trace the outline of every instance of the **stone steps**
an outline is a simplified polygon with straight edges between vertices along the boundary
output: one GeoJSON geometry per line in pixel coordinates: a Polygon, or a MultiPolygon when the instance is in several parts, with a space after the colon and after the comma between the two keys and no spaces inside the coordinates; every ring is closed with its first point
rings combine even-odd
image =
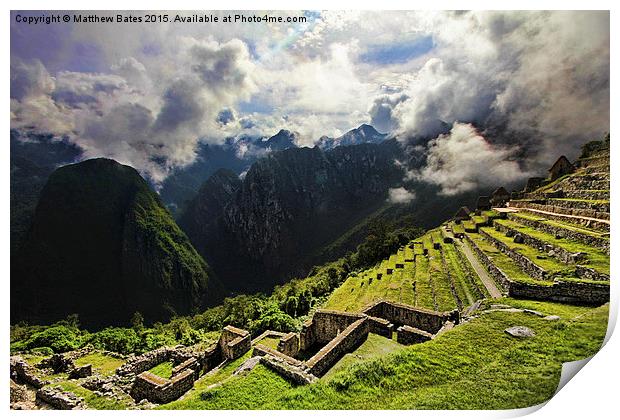
{"type": "Polygon", "coordinates": [[[591,200],[587,199],[555,198],[551,198],[546,200],[546,204],[551,206],[574,210],[590,210],[594,211],[598,213],[610,213],[610,204],[609,200],[591,200]]]}
{"type": "MultiPolygon", "coordinates": [[[[603,281],[609,281],[609,255],[599,248],[576,242],[572,240],[563,238],[557,238],[553,235],[527,227],[511,220],[502,221],[498,220],[493,224],[496,230],[516,239],[518,234],[524,244],[536,249],[554,259],[569,265],[582,266],[588,269],[587,278],[591,278],[603,281]]],[[[577,277],[582,277],[579,273],[585,271],[576,267],[576,272],[577,277]]]]}
{"type": "Polygon", "coordinates": [[[578,241],[584,244],[596,247],[603,250],[609,255],[610,243],[608,236],[600,232],[591,231],[584,228],[563,224],[560,222],[551,220],[533,215],[531,216],[518,212],[508,214],[508,219],[533,228],[546,233],[559,237],[578,241]]]}
{"type": "Polygon", "coordinates": [[[583,168],[594,166],[609,165],[610,157],[609,152],[605,152],[600,154],[596,154],[588,158],[578,159],[575,163],[578,167],[583,168]]]}
{"type": "Polygon", "coordinates": [[[609,200],[610,196],[610,190],[569,190],[563,193],[564,198],[571,198],[585,200],[609,200]]]}
{"type": "Polygon", "coordinates": [[[609,173],[588,173],[590,174],[581,173],[562,180],[553,185],[553,191],[561,190],[565,192],[572,190],[609,190],[610,186],[610,180],[609,173]]]}
{"type": "MultiPolygon", "coordinates": [[[[577,218],[588,218],[608,221],[610,217],[609,212],[603,212],[590,208],[579,208],[579,202],[573,204],[569,203],[555,201],[553,204],[546,204],[544,199],[542,203],[534,202],[530,200],[511,200],[508,206],[523,209],[537,210],[556,214],[562,216],[574,216],[577,218]]],[[[601,206],[598,208],[609,208],[609,203],[605,206],[601,206]]],[[[578,224],[588,224],[584,222],[578,224]]]]}

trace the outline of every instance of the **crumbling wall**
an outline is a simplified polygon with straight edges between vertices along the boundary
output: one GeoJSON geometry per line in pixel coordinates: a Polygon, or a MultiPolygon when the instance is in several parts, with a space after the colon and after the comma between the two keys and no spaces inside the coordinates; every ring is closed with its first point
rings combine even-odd
{"type": "Polygon", "coordinates": [[[406,325],[426,331],[432,334],[436,333],[448,319],[458,324],[459,320],[459,315],[458,310],[447,312],[439,312],[423,309],[400,303],[382,301],[378,301],[364,309],[364,313],[371,316],[384,319],[396,325],[406,325]]]}
{"type": "Polygon", "coordinates": [[[25,383],[31,385],[36,388],[41,388],[49,383],[49,382],[38,377],[35,369],[19,356],[12,356],[10,359],[10,375],[14,380],[18,380],[25,383]]]}
{"type": "Polygon", "coordinates": [[[431,340],[433,338],[432,334],[417,328],[412,327],[408,325],[403,325],[397,329],[397,342],[406,345],[421,343],[427,341],[431,340]]]}
{"type": "Polygon", "coordinates": [[[177,399],[190,389],[192,388],[197,374],[191,369],[187,369],[168,379],[164,379],[148,371],[143,372],[136,377],[131,390],[132,397],[137,401],[144,399],[156,403],[163,404],[177,399]]]}
{"type": "Polygon", "coordinates": [[[369,325],[367,317],[363,317],[352,323],[340,334],[334,338],[309,360],[305,363],[308,367],[308,372],[316,376],[321,376],[326,372],[345,354],[354,350],[366,340],[369,332],[369,325]]]}
{"type": "Polygon", "coordinates": [[[282,353],[292,357],[296,357],[299,351],[299,335],[291,332],[281,338],[278,344],[278,350],[282,353]]]}
{"type": "Polygon", "coordinates": [[[166,361],[171,359],[171,353],[172,349],[168,347],[164,347],[136,356],[130,357],[125,364],[119,367],[116,371],[117,374],[121,376],[125,376],[133,374],[138,374],[148,370],[166,361]]]}
{"type": "Polygon", "coordinates": [[[62,410],[85,409],[84,400],[71,392],[64,391],[59,387],[47,387],[38,390],[36,393],[36,399],[38,403],[43,402],[48,404],[57,409],[62,410]]]}
{"type": "Polygon", "coordinates": [[[261,344],[254,345],[253,356],[261,356],[270,355],[274,357],[282,360],[289,364],[289,365],[301,367],[305,365],[302,362],[279,351],[266,346],[261,344]]]}
{"type": "Polygon", "coordinates": [[[304,371],[301,367],[289,364],[283,359],[274,356],[270,354],[266,354],[261,357],[260,362],[294,384],[301,385],[307,385],[317,380],[317,377],[304,371]]]}

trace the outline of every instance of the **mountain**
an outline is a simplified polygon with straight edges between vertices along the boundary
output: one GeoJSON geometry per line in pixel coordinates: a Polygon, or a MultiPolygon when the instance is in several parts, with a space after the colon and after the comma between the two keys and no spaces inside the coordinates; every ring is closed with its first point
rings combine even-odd
{"type": "Polygon", "coordinates": [[[175,216],[179,215],[188,202],[195,196],[203,183],[220,168],[230,170],[238,175],[248,170],[252,163],[269,153],[297,147],[295,143],[296,135],[288,130],[281,130],[270,138],[256,137],[244,135],[227,139],[223,145],[217,145],[201,144],[198,149],[196,161],[187,167],[175,170],[163,183],[160,192],[163,201],[175,216]]]}
{"type": "Polygon", "coordinates": [[[297,148],[271,154],[253,164],[242,181],[234,178],[231,173],[220,172],[208,180],[178,221],[199,251],[233,290],[242,291],[267,290],[289,274],[305,274],[311,257],[315,251],[333,240],[385,204],[389,188],[401,182],[403,175],[401,168],[393,163],[400,149],[395,142],[390,145],[365,144],[353,147],[340,147],[326,152],[318,148],[297,148]]]}
{"type": "Polygon", "coordinates": [[[52,173],[42,191],[29,232],[12,265],[11,283],[12,317],[14,321],[25,319],[32,322],[53,322],[75,312],[84,326],[92,327],[127,324],[133,313],[139,310],[147,321],[164,320],[175,314],[187,314],[218,298],[219,289],[205,262],[195,250],[145,180],[132,168],[108,159],[93,159],[59,168],[52,173]]]}
{"type": "Polygon", "coordinates": [[[49,176],[58,166],[76,161],[81,155],[81,150],[64,139],[59,139],[49,135],[29,133],[11,129],[10,136],[10,227],[11,237],[11,252],[17,251],[28,231],[38,201],[39,195],[49,176]]]}
{"type": "Polygon", "coordinates": [[[373,127],[367,124],[362,124],[357,128],[349,131],[340,137],[336,138],[331,138],[323,135],[319,140],[317,144],[322,149],[327,150],[332,149],[338,146],[347,146],[368,143],[373,143],[377,144],[382,142],[388,138],[388,135],[380,133],[373,127]]]}

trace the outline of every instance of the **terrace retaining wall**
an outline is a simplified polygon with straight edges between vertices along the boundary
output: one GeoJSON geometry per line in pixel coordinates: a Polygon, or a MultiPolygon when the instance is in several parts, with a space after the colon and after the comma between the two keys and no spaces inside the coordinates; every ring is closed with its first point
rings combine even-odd
{"type": "Polygon", "coordinates": [[[369,331],[369,326],[368,319],[365,317],[354,322],[345,329],[342,333],[337,336],[326,345],[305,364],[308,366],[308,372],[316,376],[321,376],[328,370],[345,354],[354,350],[367,339],[369,331]]]}
{"type": "Polygon", "coordinates": [[[538,221],[525,218],[519,217],[511,213],[509,213],[507,218],[521,224],[553,235],[571,240],[575,240],[591,246],[594,246],[605,251],[609,256],[610,248],[610,242],[608,239],[590,235],[566,228],[551,225],[538,221]]]}
{"type": "Polygon", "coordinates": [[[443,325],[447,320],[451,320],[458,324],[459,320],[459,313],[457,309],[449,312],[440,312],[423,309],[404,304],[385,301],[379,301],[370,305],[362,311],[371,316],[384,319],[396,325],[408,325],[428,332],[433,334],[440,330],[443,325]]]}
{"type": "Polygon", "coordinates": [[[525,273],[534,278],[541,280],[549,280],[550,275],[546,270],[536,264],[528,258],[512,250],[509,246],[493,237],[487,233],[481,230],[479,233],[501,252],[511,258],[525,273]]]}

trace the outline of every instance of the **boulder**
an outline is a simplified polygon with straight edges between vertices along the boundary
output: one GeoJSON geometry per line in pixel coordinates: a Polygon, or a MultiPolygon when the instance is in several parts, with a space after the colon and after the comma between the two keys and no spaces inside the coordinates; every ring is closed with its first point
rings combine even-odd
{"type": "Polygon", "coordinates": [[[527,338],[534,337],[535,335],[534,331],[527,327],[523,326],[514,326],[504,330],[506,333],[514,337],[521,338],[527,338]]]}

